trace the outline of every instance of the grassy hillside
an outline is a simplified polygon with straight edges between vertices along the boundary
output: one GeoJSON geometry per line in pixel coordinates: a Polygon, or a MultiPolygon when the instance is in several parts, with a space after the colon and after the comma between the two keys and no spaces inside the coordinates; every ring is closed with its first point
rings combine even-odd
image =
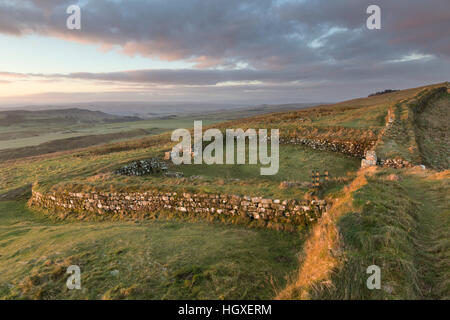
{"type": "Polygon", "coordinates": [[[379,133],[385,125],[385,119],[389,108],[394,105],[399,101],[406,99],[411,99],[424,90],[445,86],[447,84],[436,84],[417,88],[398,91],[391,93],[364,98],[361,98],[330,105],[325,105],[294,111],[286,112],[278,114],[271,114],[258,116],[247,119],[237,120],[232,122],[224,123],[222,127],[229,126],[247,128],[279,128],[281,133],[287,135],[294,132],[306,137],[321,138],[332,138],[336,139],[360,141],[367,140],[376,140],[379,133]]]}
{"type": "MultiPolygon", "coordinates": [[[[209,298],[255,299],[275,297],[289,299],[318,298],[387,299],[448,298],[449,245],[449,171],[436,172],[448,168],[448,93],[423,102],[423,90],[437,88],[443,84],[396,92],[297,111],[258,116],[218,124],[218,118],[204,124],[224,129],[229,127],[256,128],[279,128],[282,135],[296,134],[305,137],[351,141],[378,141],[377,150],[382,156],[401,156],[418,163],[425,163],[430,169],[405,169],[371,168],[359,171],[360,160],[336,152],[315,150],[304,146],[282,145],[280,149],[280,172],[274,176],[259,176],[259,166],[241,165],[183,165],[169,168],[184,173],[185,178],[172,178],[161,176],[120,176],[112,173],[118,168],[134,160],[161,156],[173,146],[167,133],[91,147],[4,161],[0,165],[0,298],[110,298],[114,299],[209,298]],[[312,229],[291,233],[246,228],[223,224],[168,221],[55,221],[43,213],[31,211],[24,205],[32,183],[41,191],[63,188],[74,190],[98,189],[120,191],[148,190],[154,188],[172,191],[193,191],[297,199],[312,196],[309,185],[311,169],[328,170],[333,180],[316,195],[333,199],[333,206],[312,229]],[[83,271],[84,290],[79,291],[65,290],[65,270],[69,264],[79,264],[83,271]],[[371,291],[365,286],[367,265],[376,264],[382,268],[382,290],[371,291]],[[396,121],[382,138],[389,108],[395,111],[396,121]],[[280,188],[282,181],[295,182],[291,188],[280,188]]],[[[192,127],[193,118],[160,120],[159,128],[192,127]]],[[[126,124],[103,124],[110,130],[116,125],[122,130],[130,124],[139,126],[145,122],[138,121],[126,124]]],[[[157,124],[148,120],[151,128],[157,124]]]]}
{"type": "Polygon", "coordinates": [[[429,167],[440,169],[449,169],[450,167],[450,94],[446,94],[441,96],[424,106],[424,108],[417,112],[415,118],[415,132],[418,145],[421,156],[422,163],[429,167]]]}
{"type": "MultiPolygon", "coordinates": [[[[281,198],[302,198],[310,188],[311,170],[318,168],[322,173],[327,169],[331,177],[330,190],[338,189],[344,185],[358,167],[360,161],[343,155],[337,155],[331,152],[323,151],[315,151],[304,147],[290,146],[281,146],[280,151],[280,169],[278,174],[273,176],[260,176],[260,165],[184,165],[178,166],[170,165],[169,170],[183,172],[184,178],[176,178],[166,177],[160,174],[145,176],[123,176],[114,174],[113,171],[119,167],[117,163],[106,168],[100,165],[95,164],[100,170],[95,174],[72,175],[69,179],[60,179],[61,183],[51,185],[56,188],[67,188],[69,185],[71,190],[86,190],[92,188],[103,190],[126,191],[143,191],[156,188],[160,190],[183,192],[220,193],[281,198]],[[298,185],[288,189],[280,188],[281,181],[290,181],[298,185]]],[[[108,161],[109,156],[102,155],[84,159],[84,166],[88,160],[94,162],[99,161],[103,162],[108,161]]],[[[158,150],[148,151],[146,158],[152,155],[162,155],[158,150]]],[[[48,184],[42,180],[40,189],[45,191],[48,184]]],[[[122,154],[115,154],[115,157],[122,157],[122,154]]],[[[91,170],[96,167],[90,165],[91,170]]]]}
{"type": "Polygon", "coordinates": [[[448,161],[450,143],[446,129],[449,120],[448,105],[448,84],[441,89],[435,86],[425,88],[414,95],[396,102],[391,106],[395,114],[395,120],[378,142],[376,152],[383,158],[400,157],[416,164],[424,163],[442,172],[417,167],[399,170],[375,167],[359,171],[356,179],[337,196],[338,200],[314,228],[304,247],[297,276],[277,296],[282,299],[448,299],[450,295],[448,272],[450,268],[450,248],[448,244],[450,221],[449,193],[450,179],[448,161]],[[380,290],[369,290],[366,285],[367,267],[374,264],[381,268],[382,286],[380,290]]]}
{"type": "Polygon", "coordinates": [[[383,158],[389,158],[400,157],[410,162],[418,164],[423,163],[436,168],[449,168],[448,164],[448,156],[450,149],[450,139],[448,136],[448,124],[450,121],[450,96],[445,87],[426,90],[416,96],[409,99],[398,102],[393,106],[395,120],[387,130],[376,149],[378,155],[383,158]]]}

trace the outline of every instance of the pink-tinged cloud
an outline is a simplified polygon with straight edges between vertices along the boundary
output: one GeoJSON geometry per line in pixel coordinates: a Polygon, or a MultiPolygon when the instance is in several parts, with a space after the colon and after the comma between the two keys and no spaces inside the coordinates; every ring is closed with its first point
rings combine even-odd
{"type": "Polygon", "coordinates": [[[249,91],[275,95],[275,90],[306,83],[326,82],[330,85],[321,93],[325,98],[351,96],[355,88],[363,89],[371,84],[377,89],[396,88],[407,83],[411,86],[448,80],[450,72],[450,0],[425,1],[421,0],[376,0],[382,11],[382,29],[375,31],[365,28],[367,3],[359,0],[327,1],[323,0],[288,1],[270,0],[187,0],[179,1],[157,0],[153,1],[135,0],[80,0],[82,11],[82,30],[69,30],[65,27],[67,6],[74,0],[24,0],[19,1],[0,1],[0,33],[18,35],[37,34],[79,43],[96,44],[101,51],[116,50],[125,55],[146,57],[172,61],[180,60],[193,65],[192,69],[162,70],[136,70],[96,73],[81,69],[76,73],[4,75],[5,81],[16,76],[32,81],[79,81],[95,85],[116,85],[133,90],[163,90],[168,96],[196,88],[199,95],[227,94],[233,99],[240,94],[247,96],[249,91]],[[230,82],[240,84],[240,91],[230,86],[219,86],[230,82]],[[250,85],[244,90],[250,81],[262,86],[250,85]],[[405,59],[413,56],[427,59],[405,59]],[[180,92],[173,88],[183,88],[180,92]]]}
{"type": "Polygon", "coordinates": [[[26,74],[20,73],[4,72],[0,72],[0,77],[5,78],[26,78],[29,76],[26,74]]]}
{"type": "Polygon", "coordinates": [[[422,0],[395,1],[387,0],[376,1],[382,10],[382,32],[374,33],[365,28],[367,4],[358,0],[327,1],[321,0],[295,2],[291,1],[282,2],[274,0],[221,0],[149,1],[130,0],[126,1],[88,0],[82,3],[82,30],[74,31],[65,29],[66,7],[74,1],[52,1],[22,0],[23,6],[0,3],[0,32],[17,35],[30,34],[49,35],[71,41],[97,44],[103,50],[119,47],[124,54],[151,57],[169,61],[186,60],[196,62],[198,68],[227,67],[244,64],[256,69],[271,69],[301,67],[313,63],[326,63],[332,60],[338,63],[350,52],[355,52],[355,63],[364,64],[378,56],[378,61],[391,59],[415,51],[438,56],[450,56],[444,42],[450,42],[448,31],[450,27],[450,2],[446,0],[434,0],[432,4],[422,0]],[[308,44],[327,33],[333,27],[342,28],[340,34],[327,36],[323,47],[313,50],[308,44]],[[376,56],[372,48],[377,48],[376,56]]]}

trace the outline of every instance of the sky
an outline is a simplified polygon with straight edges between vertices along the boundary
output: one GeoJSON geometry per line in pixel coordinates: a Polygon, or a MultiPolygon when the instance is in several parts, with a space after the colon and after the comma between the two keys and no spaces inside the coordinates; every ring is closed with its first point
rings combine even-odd
{"type": "Polygon", "coordinates": [[[244,104],[339,101],[363,96],[385,89],[402,89],[450,80],[450,1],[446,0],[368,0],[221,0],[147,0],[0,0],[0,106],[27,104],[48,104],[99,101],[189,101],[244,104]],[[366,25],[368,5],[377,4],[381,10],[381,30],[369,30],[366,25]],[[81,30],[70,30],[66,27],[67,9],[71,5],[78,5],[81,10],[81,30]]]}

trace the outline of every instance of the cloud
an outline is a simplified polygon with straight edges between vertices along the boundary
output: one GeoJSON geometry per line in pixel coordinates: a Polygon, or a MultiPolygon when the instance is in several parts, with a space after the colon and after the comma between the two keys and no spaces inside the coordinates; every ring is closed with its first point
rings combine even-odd
{"type": "MultiPolygon", "coordinates": [[[[450,65],[445,64],[429,55],[412,54],[403,56],[396,60],[383,61],[379,63],[362,65],[356,64],[351,60],[338,64],[312,64],[300,70],[295,69],[289,70],[282,69],[278,70],[269,69],[265,70],[244,69],[230,70],[208,69],[168,69],[130,70],[126,71],[97,73],[81,72],[62,74],[0,73],[10,77],[34,79],[36,81],[57,81],[70,80],[95,81],[106,84],[128,83],[130,85],[163,86],[193,86],[242,85],[254,83],[269,85],[281,84],[285,85],[321,81],[362,81],[371,79],[394,78],[399,80],[407,77],[418,78],[425,78],[426,74],[435,76],[440,74],[445,75],[450,74],[450,65]]],[[[435,82],[445,80],[445,76],[435,78],[435,82]]]]}
{"type": "Polygon", "coordinates": [[[0,70],[0,77],[5,78],[25,78],[29,76],[26,74],[21,73],[5,72],[1,72],[0,70]]]}
{"type": "Polygon", "coordinates": [[[196,0],[174,1],[163,0],[149,1],[130,0],[126,1],[89,0],[81,1],[82,13],[82,30],[74,32],[65,28],[66,7],[75,1],[32,0],[19,0],[13,5],[0,1],[0,32],[18,35],[33,33],[55,36],[76,41],[99,44],[106,48],[119,47],[124,54],[148,56],[168,60],[185,60],[196,61],[198,67],[205,68],[217,66],[234,68],[237,63],[245,63],[255,68],[280,68],[290,65],[302,66],[307,63],[325,61],[331,59],[338,61],[345,59],[352,53],[360,60],[371,58],[375,55],[371,49],[375,47],[378,54],[385,59],[403,55],[413,50],[423,54],[449,56],[450,3],[446,0],[435,0],[432,5],[422,0],[398,1],[376,1],[382,7],[382,29],[379,33],[367,30],[365,26],[367,4],[358,0],[332,1],[317,0],[311,1],[234,0],[222,1],[216,0],[202,1],[196,0]]]}
{"type": "Polygon", "coordinates": [[[450,2],[446,0],[435,0],[431,3],[423,0],[394,1],[390,0],[378,0],[382,15],[382,29],[374,31],[366,28],[366,8],[370,3],[358,0],[327,1],[323,0],[284,1],[274,0],[185,0],[181,1],[159,0],[150,1],[128,0],[30,0],[0,1],[0,33],[18,36],[36,34],[84,43],[96,44],[103,50],[118,50],[126,55],[137,55],[171,61],[180,60],[194,63],[194,69],[162,70],[140,70],[100,73],[81,72],[68,74],[38,75],[21,74],[25,77],[41,77],[47,79],[75,79],[106,82],[125,83],[131,86],[178,86],[205,87],[198,90],[199,94],[216,86],[213,92],[225,92],[230,83],[238,83],[242,89],[272,91],[268,87],[281,89],[281,84],[290,90],[298,84],[325,83],[331,87],[348,90],[337,97],[351,96],[353,88],[362,88],[360,82],[385,84],[385,88],[414,79],[417,84],[448,80],[450,53],[450,2]],[[82,29],[78,31],[66,30],[67,6],[78,2],[82,9],[82,29]]]}

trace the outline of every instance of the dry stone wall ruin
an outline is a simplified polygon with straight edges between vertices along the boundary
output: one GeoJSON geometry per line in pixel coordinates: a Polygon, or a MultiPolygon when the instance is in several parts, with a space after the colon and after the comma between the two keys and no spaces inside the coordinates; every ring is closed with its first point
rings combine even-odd
{"type": "Polygon", "coordinates": [[[199,194],[153,191],[134,193],[85,192],[75,193],[67,191],[44,194],[33,190],[29,205],[43,209],[47,209],[76,217],[82,215],[97,215],[108,217],[137,219],[156,215],[163,210],[176,211],[180,216],[184,216],[214,219],[241,217],[249,221],[258,220],[262,222],[286,224],[294,226],[307,225],[317,220],[327,208],[327,202],[323,200],[291,200],[269,199],[258,197],[240,196],[219,194],[199,194]]]}
{"type": "Polygon", "coordinates": [[[318,150],[330,151],[342,153],[351,156],[358,158],[363,158],[365,154],[366,150],[368,150],[374,146],[375,141],[366,142],[352,141],[345,141],[322,139],[316,139],[297,137],[280,137],[280,143],[287,144],[300,145],[304,145],[313,149],[318,150]]]}

